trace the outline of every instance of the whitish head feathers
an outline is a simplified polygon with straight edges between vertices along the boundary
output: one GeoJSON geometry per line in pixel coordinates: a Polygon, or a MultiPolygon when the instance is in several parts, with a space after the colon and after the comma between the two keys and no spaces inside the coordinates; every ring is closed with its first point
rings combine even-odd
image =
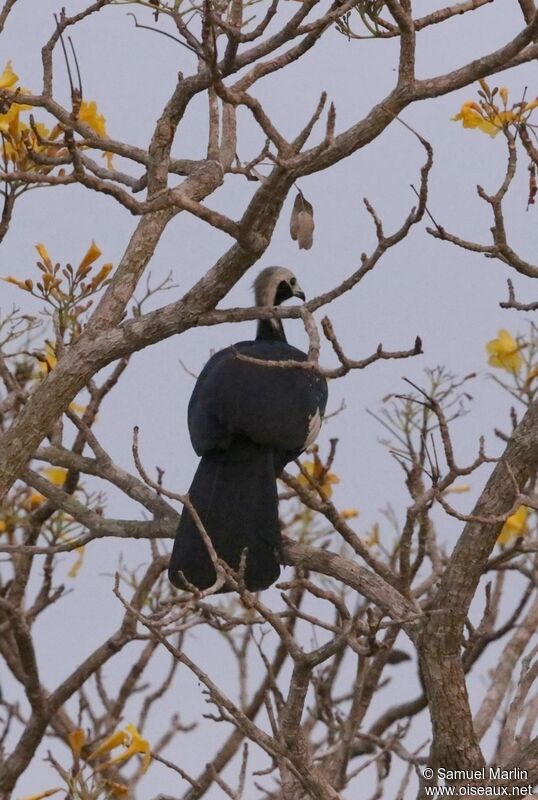
{"type": "Polygon", "coordinates": [[[290,291],[289,296],[295,296],[304,298],[304,294],[301,289],[294,274],[288,269],[284,267],[275,266],[265,268],[260,272],[255,281],[253,286],[255,294],[256,305],[261,306],[272,306],[276,304],[277,293],[282,281],[288,284],[290,291]]]}

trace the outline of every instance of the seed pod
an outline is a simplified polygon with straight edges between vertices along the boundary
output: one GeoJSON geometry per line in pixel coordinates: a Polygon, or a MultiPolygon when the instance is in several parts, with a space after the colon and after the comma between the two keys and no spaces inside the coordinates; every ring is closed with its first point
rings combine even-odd
{"type": "Polygon", "coordinates": [[[299,245],[299,249],[311,249],[313,242],[313,235],[315,226],[313,216],[305,211],[303,211],[298,214],[297,223],[297,240],[299,245]]]}
{"type": "Polygon", "coordinates": [[[314,223],[313,206],[305,198],[303,194],[299,192],[295,199],[290,222],[290,234],[292,239],[298,243],[300,249],[311,249],[313,242],[314,223]]]}

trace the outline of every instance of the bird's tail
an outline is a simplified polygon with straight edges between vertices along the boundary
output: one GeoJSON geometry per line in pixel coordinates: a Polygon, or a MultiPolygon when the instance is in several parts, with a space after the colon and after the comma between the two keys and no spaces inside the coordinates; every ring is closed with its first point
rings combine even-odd
{"type": "MultiPolygon", "coordinates": [[[[246,549],[245,586],[252,591],[263,590],[276,581],[280,573],[279,555],[281,540],[274,459],[273,451],[244,439],[236,439],[226,451],[207,454],[202,457],[189,492],[190,498],[212,542],[217,554],[234,570],[239,570],[242,553],[246,549]]],[[[183,578],[200,589],[208,588],[214,583],[216,576],[215,570],[202,537],[188,509],[184,508],[175,540],[169,568],[169,580],[179,588],[186,588],[183,578]]]]}

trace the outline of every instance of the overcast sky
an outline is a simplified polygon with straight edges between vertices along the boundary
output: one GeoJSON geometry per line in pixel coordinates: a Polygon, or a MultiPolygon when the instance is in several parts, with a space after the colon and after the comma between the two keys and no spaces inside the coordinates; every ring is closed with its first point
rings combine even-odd
{"type": "MultiPolygon", "coordinates": [[[[423,368],[443,364],[455,374],[478,373],[470,389],[474,399],[470,412],[454,429],[459,454],[464,461],[475,456],[479,436],[485,434],[492,453],[500,451],[492,427],[505,425],[510,402],[489,378],[484,344],[503,326],[514,332],[525,329],[525,317],[498,308],[506,293],[506,276],[512,277],[521,299],[533,301],[538,293],[529,280],[509,274],[504,266],[431,239],[422,225],[385,257],[356,290],[335,302],[328,311],[346,354],[357,359],[368,355],[382,342],[387,349],[407,349],[420,334],[425,355],[406,362],[382,362],[330,385],[329,413],[345,398],[347,409],[326,424],[318,441],[324,454],[331,437],[340,437],[335,468],[342,479],[334,494],[339,506],[360,508],[357,530],[362,535],[377,521],[388,544],[393,534],[379,512],[389,501],[400,515],[407,503],[399,469],[377,440],[382,432],[366,410],[377,410],[386,394],[405,391],[402,375],[424,384],[423,368]]],[[[299,251],[289,236],[290,195],[264,260],[245,276],[222,305],[251,305],[250,284],[259,267],[278,263],[293,269],[308,297],[330,288],[357,268],[361,252],[371,250],[375,237],[361,198],[368,196],[389,230],[398,226],[416,201],[409,184],[417,184],[425,153],[415,138],[396,122],[374,143],[327,172],[301,180],[300,187],[315,208],[315,242],[311,251],[299,251]]],[[[128,371],[101,412],[97,432],[114,460],[130,470],[132,426],[140,425],[144,462],[165,468],[168,487],[181,492],[188,488],[197,460],[191,449],[186,424],[186,409],[193,382],[178,363],[198,373],[211,351],[253,334],[254,322],[190,331],[134,356],[128,371]]],[[[85,98],[97,100],[112,136],[144,147],[179,70],[187,74],[196,69],[192,54],[163,37],[136,29],[123,6],[89,18],[73,35],[82,73],[85,98]]],[[[256,87],[255,93],[284,135],[292,135],[306,122],[324,89],[337,108],[337,131],[363,116],[395,83],[397,41],[348,41],[333,30],[302,60],[256,87]]],[[[435,157],[428,205],[436,220],[450,231],[483,242],[489,241],[489,211],[476,195],[476,183],[495,191],[505,168],[505,147],[501,136],[494,140],[449,121],[465,100],[476,98],[476,87],[408,108],[401,116],[433,144],[435,157]]],[[[0,276],[35,277],[36,242],[45,243],[54,261],[78,263],[93,238],[103,250],[103,260],[118,263],[137,221],[111,199],[74,186],[32,191],[18,202],[13,223],[0,251],[0,276]]],[[[54,685],[113,630],[120,612],[111,595],[111,574],[117,566],[118,547],[110,541],[91,544],[75,593],[44,617],[39,628],[45,684],[54,685]]],[[[437,75],[498,47],[523,27],[517,0],[498,0],[490,6],[419,35],[418,77],[437,75]]],[[[157,301],[168,302],[180,296],[229,247],[230,239],[183,212],[169,226],[150,265],[156,283],[172,270],[177,289],[157,301]]],[[[0,70],[9,58],[24,87],[40,87],[40,47],[52,30],[56,2],[19,0],[2,36],[0,70]]],[[[507,218],[512,245],[531,260],[538,243],[537,209],[526,212],[526,173],[523,167],[510,193],[507,218]]],[[[178,157],[202,157],[207,115],[200,99],[195,101],[181,126],[173,154],[178,157]]],[[[254,186],[234,176],[207,203],[238,219],[254,186]]],[[[527,98],[538,94],[536,65],[528,65],[491,82],[507,86],[516,100],[528,85],[527,98]]],[[[177,683],[178,708],[187,722],[196,719],[204,709],[194,683],[185,675],[177,683]]],[[[17,786],[17,797],[57,784],[50,770],[38,758],[17,786]]],[[[246,161],[257,153],[263,140],[246,114],[240,113],[239,156],[246,161]]],[[[206,763],[199,734],[166,754],[188,766],[206,763]]],[[[139,799],[151,798],[160,790],[180,795],[174,779],[152,766],[139,799]]],[[[0,296],[4,313],[14,303],[35,314],[40,305],[5,283],[0,296]]],[[[193,652],[210,663],[223,643],[200,628],[193,652]]],[[[141,513],[115,494],[109,506],[110,516],[141,513]]],[[[67,103],[67,81],[61,59],[56,59],[57,98],[67,103]]],[[[306,338],[299,321],[286,322],[288,339],[306,348],[306,338]]],[[[134,542],[124,549],[132,564],[147,560],[147,546],[134,542]]],[[[409,698],[414,694],[414,665],[400,667],[399,697],[409,679],[409,698]]],[[[418,16],[444,4],[425,1],[413,3],[418,16]]],[[[323,347],[323,364],[335,364],[329,347],[323,347]]],[[[69,14],[86,5],[77,1],[65,3],[69,14]]],[[[482,474],[472,477],[473,491],[480,491],[482,474]]],[[[232,673],[222,676],[225,688],[233,683],[232,673]]],[[[459,529],[446,525],[448,542],[459,529]]],[[[66,573],[74,559],[67,555],[62,563],[66,573]]],[[[112,663],[105,672],[114,680],[112,663]]]]}

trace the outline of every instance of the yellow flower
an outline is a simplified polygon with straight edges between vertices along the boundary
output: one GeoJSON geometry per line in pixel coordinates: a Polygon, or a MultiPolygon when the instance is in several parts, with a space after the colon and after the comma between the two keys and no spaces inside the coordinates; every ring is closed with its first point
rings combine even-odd
{"type": "MultiPolygon", "coordinates": [[[[17,103],[13,103],[6,113],[0,115],[0,132],[12,136],[18,132],[19,128],[19,115],[20,109],[17,103]]],[[[11,142],[7,141],[6,144],[7,147],[6,152],[6,157],[11,158],[9,146],[11,142]]]]}
{"type": "Polygon", "coordinates": [[[87,125],[101,137],[107,137],[106,125],[106,121],[104,116],[98,112],[96,101],[82,101],[78,116],[79,120],[87,125]]]}
{"type": "Polygon", "coordinates": [[[129,793],[129,788],[123,784],[118,783],[107,779],[103,782],[106,784],[107,788],[112,796],[118,798],[122,798],[126,797],[129,793]]]}
{"type": "Polygon", "coordinates": [[[62,790],[60,786],[60,788],[56,788],[48,790],[22,798],[19,798],[19,800],[42,800],[55,794],[62,790]]]}
{"type": "Polygon", "coordinates": [[[96,771],[100,771],[108,768],[113,765],[122,763],[136,754],[140,754],[143,756],[142,765],[142,772],[147,771],[151,761],[151,749],[148,740],[144,739],[134,725],[128,724],[124,730],[117,731],[110,736],[90,755],[88,760],[92,760],[97,757],[112,750],[121,745],[127,747],[124,751],[98,767],[96,771]]]}
{"type": "Polygon", "coordinates": [[[143,755],[142,764],[142,771],[146,773],[151,761],[151,749],[148,740],[143,738],[134,725],[128,724],[125,729],[129,733],[131,740],[128,749],[120,756],[121,760],[125,760],[133,755],[137,753],[143,755]]]}
{"type": "Polygon", "coordinates": [[[38,360],[38,376],[45,376],[57,365],[57,358],[53,346],[47,341],[44,354],[40,354],[38,360]]]}
{"type": "MultiPolygon", "coordinates": [[[[497,107],[488,105],[483,108],[477,103],[473,101],[467,101],[461,107],[460,112],[451,118],[454,121],[461,121],[464,128],[473,129],[478,129],[493,138],[505,127],[510,124],[515,122],[519,122],[521,118],[521,113],[512,111],[499,111],[497,107]]],[[[507,91],[504,86],[501,90],[501,96],[505,104],[508,96],[507,91]]]]}
{"type": "Polygon", "coordinates": [[[529,514],[529,509],[522,505],[515,513],[508,517],[497,540],[497,544],[503,545],[508,543],[512,540],[525,535],[528,531],[527,521],[529,514]]]}
{"type": "MultiPolygon", "coordinates": [[[[98,112],[96,101],[82,101],[79,113],[79,120],[91,127],[99,137],[104,138],[108,137],[106,126],[106,121],[104,116],[98,112]]],[[[108,169],[112,169],[112,162],[113,154],[106,151],[103,155],[107,162],[108,169]]]]}
{"type": "Polygon", "coordinates": [[[81,546],[76,549],[78,556],[70,569],[66,575],[70,578],[76,578],[82,566],[84,561],[85,551],[85,547],[81,546]]]}
{"type": "Polygon", "coordinates": [[[88,758],[88,762],[114,749],[120,745],[127,744],[128,740],[127,734],[122,730],[115,732],[108,737],[92,752],[88,758]]]}
{"type": "Polygon", "coordinates": [[[2,136],[2,153],[5,160],[12,163],[15,168],[23,171],[48,173],[55,168],[53,164],[40,164],[30,157],[33,151],[54,156],[66,151],[61,144],[51,146],[45,143],[53,136],[46,126],[37,121],[31,125],[21,120],[21,113],[33,109],[30,105],[24,102],[24,95],[30,93],[27,89],[17,86],[18,77],[14,72],[9,61],[0,77],[0,89],[16,89],[17,102],[11,102],[5,113],[0,114],[0,132],[2,136]]]}
{"type": "Polygon", "coordinates": [[[367,546],[371,547],[375,546],[379,544],[379,524],[375,522],[365,542],[367,546]]]}
{"type": "Polygon", "coordinates": [[[486,345],[486,349],[489,354],[488,364],[491,366],[504,369],[509,372],[515,373],[519,371],[523,363],[519,345],[508,331],[503,329],[498,331],[498,338],[489,341],[486,345]]]}
{"type": "Polygon", "coordinates": [[[497,135],[501,128],[493,124],[490,120],[486,119],[482,116],[481,110],[479,105],[471,100],[462,105],[460,112],[450,119],[454,121],[461,121],[464,128],[475,129],[476,128],[493,137],[497,135]]]}
{"type": "Polygon", "coordinates": [[[70,732],[68,736],[69,743],[74,755],[78,758],[80,756],[82,749],[86,743],[86,732],[82,729],[78,728],[70,732]]]}
{"type": "Polygon", "coordinates": [[[68,471],[64,468],[58,467],[50,467],[42,470],[42,474],[54,485],[59,487],[63,486],[68,471]]]}
{"type": "Polygon", "coordinates": [[[3,135],[3,142],[2,142],[4,158],[11,162],[21,170],[47,173],[53,169],[53,165],[40,165],[29,157],[29,151],[38,151],[47,155],[58,155],[58,146],[51,149],[41,143],[40,138],[46,140],[49,134],[48,129],[40,123],[35,124],[39,137],[34,129],[20,119],[20,112],[30,109],[29,105],[18,103],[13,103],[5,114],[0,114],[0,131],[3,135]]]}
{"type": "Polygon", "coordinates": [[[533,110],[537,108],[538,106],[538,98],[536,98],[536,99],[530,102],[525,104],[523,108],[523,112],[525,112],[533,110]]]}
{"type": "Polygon", "coordinates": [[[94,276],[92,280],[91,285],[92,290],[95,290],[106,279],[113,268],[113,265],[110,263],[105,263],[100,269],[98,273],[94,276]]]}
{"type": "MultiPolygon", "coordinates": [[[[340,482],[339,477],[335,474],[326,470],[323,464],[317,458],[313,461],[307,461],[302,463],[303,470],[311,477],[313,482],[318,485],[321,490],[327,498],[331,497],[333,492],[332,485],[340,482]]],[[[306,488],[312,488],[312,484],[306,475],[301,474],[297,477],[300,485],[306,488]]]]}
{"type": "Polygon", "coordinates": [[[7,529],[7,525],[5,521],[1,519],[0,520],[0,534],[5,532],[7,529]]]}
{"type": "Polygon", "coordinates": [[[339,512],[341,518],[345,520],[355,518],[359,516],[359,512],[358,509],[352,508],[347,508],[339,512]]]}
{"type": "Polygon", "coordinates": [[[3,278],[4,281],[16,286],[21,289],[28,291],[32,290],[28,285],[25,280],[21,280],[16,278],[12,276],[7,276],[9,277],[3,278]]]}
{"type": "Polygon", "coordinates": [[[78,267],[77,272],[86,274],[93,263],[100,257],[102,253],[98,246],[97,246],[93,240],[91,244],[78,267]]]}
{"type": "Polygon", "coordinates": [[[497,125],[501,127],[505,126],[511,123],[520,122],[520,114],[512,111],[501,111],[492,118],[493,122],[497,125]]]}
{"type": "Polygon", "coordinates": [[[508,91],[507,87],[500,87],[499,90],[499,94],[505,106],[507,105],[508,99],[508,91]]]}
{"type": "Polygon", "coordinates": [[[53,266],[52,261],[46,248],[44,244],[39,243],[34,246],[39,255],[44,266],[51,271],[53,270],[53,266]]]}
{"type": "Polygon", "coordinates": [[[32,490],[28,497],[24,501],[23,505],[26,510],[31,511],[38,507],[45,501],[45,497],[40,493],[34,490],[32,490]]]}
{"type": "Polygon", "coordinates": [[[12,68],[12,62],[8,61],[6,66],[0,76],[0,89],[5,89],[10,88],[18,82],[18,76],[14,72],[12,68]]]}

